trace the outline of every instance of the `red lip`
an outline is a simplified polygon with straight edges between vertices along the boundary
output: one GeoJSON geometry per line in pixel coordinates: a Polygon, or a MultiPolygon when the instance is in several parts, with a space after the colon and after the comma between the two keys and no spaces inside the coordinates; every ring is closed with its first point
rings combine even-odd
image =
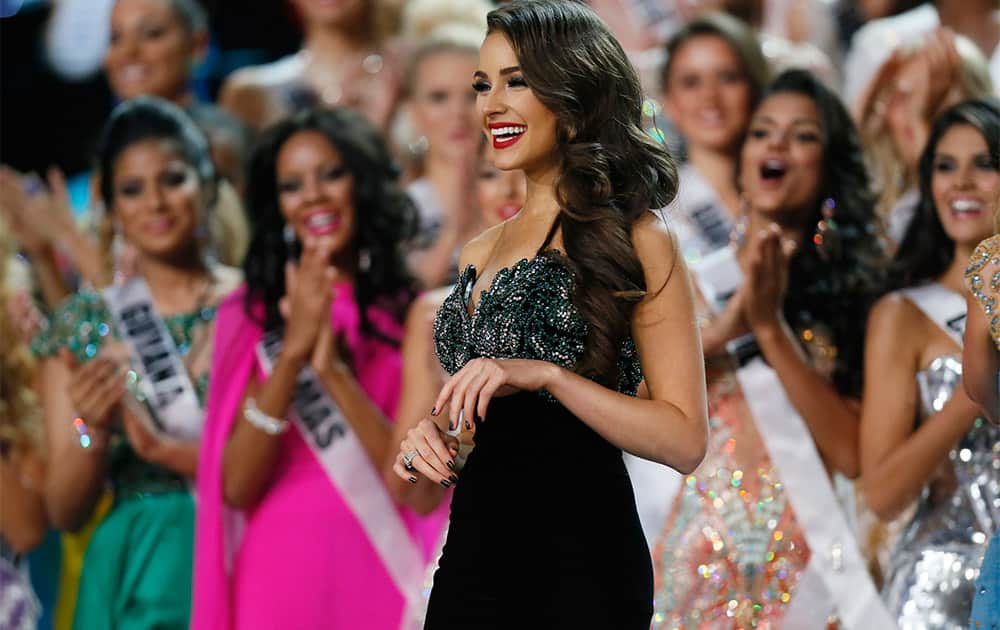
{"type": "Polygon", "coordinates": [[[506,220],[512,217],[519,212],[521,208],[519,205],[511,204],[506,204],[496,209],[496,213],[500,220],[506,220]]]}
{"type": "MultiPolygon", "coordinates": [[[[490,134],[493,147],[498,150],[508,148],[517,142],[524,134],[524,132],[516,135],[504,138],[490,134]]],[[[528,128],[524,124],[508,122],[494,122],[487,125],[490,130],[498,129],[506,127],[517,127],[528,128]]]]}

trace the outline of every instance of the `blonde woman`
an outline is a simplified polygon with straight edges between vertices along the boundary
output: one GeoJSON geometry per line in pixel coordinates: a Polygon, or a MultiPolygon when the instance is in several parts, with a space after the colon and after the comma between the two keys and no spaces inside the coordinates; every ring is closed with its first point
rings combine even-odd
{"type": "Polygon", "coordinates": [[[876,189],[881,191],[878,200],[878,210],[892,242],[899,245],[914,214],[919,197],[917,168],[919,159],[927,140],[931,123],[939,112],[968,98],[983,98],[993,95],[994,89],[985,57],[971,41],[946,29],[939,29],[918,43],[894,52],[856,104],[854,112],[868,156],[876,189]]]}
{"type": "Polygon", "coordinates": [[[13,280],[16,270],[11,263],[14,249],[6,224],[0,221],[0,336],[5,346],[0,355],[0,372],[3,376],[0,388],[0,585],[0,627],[16,630],[34,628],[40,609],[32,590],[21,557],[40,543],[48,525],[42,492],[44,477],[41,436],[41,410],[35,391],[35,363],[28,349],[20,340],[20,322],[16,321],[11,304],[18,292],[13,280]]]}

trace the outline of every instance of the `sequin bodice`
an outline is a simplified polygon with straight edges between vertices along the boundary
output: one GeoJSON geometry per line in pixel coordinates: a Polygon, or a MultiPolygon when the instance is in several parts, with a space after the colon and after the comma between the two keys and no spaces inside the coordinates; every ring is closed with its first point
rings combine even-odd
{"type": "MultiPolygon", "coordinates": [[[[523,259],[514,265],[498,271],[489,288],[482,292],[473,312],[469,314],[472,289],[477,277],[476,267],[469,265],[463,270],[453,291],[442,304],[434,324],[435,345],[440,362],[448,373],[455,373],[470,360],[477,357],[534,359],[547,361],[571,369],[583,352],[588,330],[587,324],[572,302],[574,278],[565,260],[557,252],[547,252],[530,259],[523,259]]],[[[619,375],[618,390],[634,396],[642,377],[638,355],[633,340],[629,338],[624,341],[618,360],[619,375]]]]}
{"type": "MultiPolygon", "coordinates": [[[[947,459],[932,477],[918,501],[915,514],[907,524],[893,552],[885,593],[890,611],[897,616],[900,626],[947,630],[965,629],[974,591],[974,582],[988,539],[1000,525],[1000,429],[977,418],[969,431],[950,451],[947,459]]],[[[921,413],[918,422],[942,410],[961,381],[962,367],[959,355],[944,355],[933,360],[928,368],[917,374],[921,413]]]]}
{"type": "MultiPolygon", "coordinates": [[[[116,337],[111,315],[99,294],[88,291],[81,291],[67,299],[51,316],[47,327],[33,339],[32,349],[35,354],[42,357],[55,356],[61,348],[66,347],[83,363],[96,357],[109,340],[116,337]]],[[[111,436],[109,462],[109,476],[117,499],[151,493],[187,489],[187,481],[172,472],[140,459],[131,448],[122,429],[116,428],[111,436]]],[[[198,327],[214,320],[216,309],[213,305],[192,312],[163,317],[163,321],[182,356],[189,351],[195,339],[198,327]]],[[[209,376],[205,374],[193,382],[200,400],[204,402],[209,376]]]]}

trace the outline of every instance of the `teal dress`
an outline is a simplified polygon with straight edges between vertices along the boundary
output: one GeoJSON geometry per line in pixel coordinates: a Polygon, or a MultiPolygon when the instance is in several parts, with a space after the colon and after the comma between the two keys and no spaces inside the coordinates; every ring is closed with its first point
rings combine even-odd
{"type": "MultiPolygon", "coordinates": [[[[173,472],[142,460],[131,448],[123,431],[117,428],[112,432],[108,455],[108,480],[113,497],[113,508],[95,531],[85,552],[73,625],[73,629],[166,630],[187,628],[190,611],[194,523],[194,502],[187,480],[173,472]]],[[[62,347],[69,348],[83,363],[95,357],[106,340],[114,335],[111,317],[99,294],[81,291],[72,296],[53,313],[49,327],[37,336],[33,343],[33,351],[40,357],[55,356],[62,347]]],[[[206,307],[194,313],[165,317],[164,322],[181,353],[189,351],[198,327],[214,320],[215,307],[206,307]]],[[[208,379],[207,374],[193,383],[203,402],[208,379]]]]}

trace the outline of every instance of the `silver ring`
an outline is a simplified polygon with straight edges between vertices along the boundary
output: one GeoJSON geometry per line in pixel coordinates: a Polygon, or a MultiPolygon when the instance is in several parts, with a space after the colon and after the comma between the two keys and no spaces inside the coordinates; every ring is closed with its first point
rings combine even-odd
{"type": "Polygon", "coordinates": [[[412,461],[418,454],[418,450],[413,450],[403,456],[403,463],[405,468],[409,470],[413,470],[412,461]]]}

